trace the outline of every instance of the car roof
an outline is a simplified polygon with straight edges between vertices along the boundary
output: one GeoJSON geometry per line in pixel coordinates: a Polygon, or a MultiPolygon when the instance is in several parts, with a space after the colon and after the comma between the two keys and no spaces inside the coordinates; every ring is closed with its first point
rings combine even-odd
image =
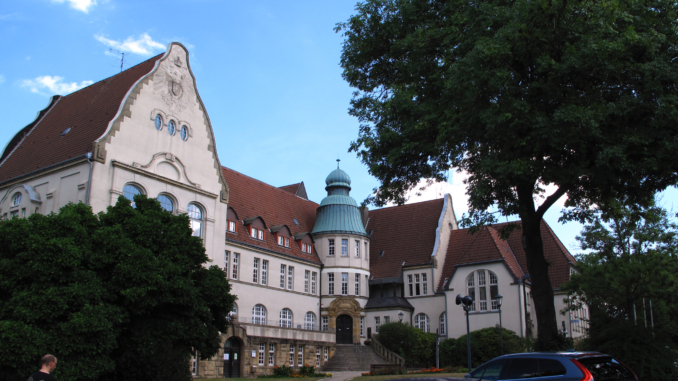
{"type": "Polygon", "coordinates": [[[609,355],[606,355],[599,352],[591,352],[593,351],[581,352],[560,351],[556,352],[530,352],[509,354],[502,356],[496,358],[505,358],[505,359],[517,357],[527,357],[560,356],[571,358],[601,357],[609,357],[609,355]]]}

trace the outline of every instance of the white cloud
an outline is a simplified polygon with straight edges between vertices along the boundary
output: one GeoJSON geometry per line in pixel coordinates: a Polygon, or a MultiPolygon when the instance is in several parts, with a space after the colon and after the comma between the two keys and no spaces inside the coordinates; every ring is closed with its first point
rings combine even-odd
{"type": "Polygon", "coordinates": [[[135,39],[132,35],[122,42],[109,39],[101,35],[96,35],[93,37],[105,45],[122,52],[144,55],[151,55],[157,51],[164,51],[166,46],[152,39],[148,34],[145,33],[135,39]]]}
{"type": "Polygon", "coordinates": [[[88,13],[91,7],[95,6],[98,2],[95,0],[52,0],[53,2],[60,3],[68,2],[71,7],[77,10],[81,11],[85,13],[88,13]]]}
{"type": "Polygon", "coordinates": [[[5,80],[4,76],[0,74],[0,84],[4,83],[5,81],[5,80]]]}
{"type": "Polygon", "coordinates": [[[54,76],[47,76],[39,76],[33,80],[23,80],[21,86],[29,89],[31,92],[44,95],[58,94],[63,95],[70,93],[92,84],[94,81],[86,80],[79,83],[75,82],[68,83],[62,82],[64,77],[54,76]]]}

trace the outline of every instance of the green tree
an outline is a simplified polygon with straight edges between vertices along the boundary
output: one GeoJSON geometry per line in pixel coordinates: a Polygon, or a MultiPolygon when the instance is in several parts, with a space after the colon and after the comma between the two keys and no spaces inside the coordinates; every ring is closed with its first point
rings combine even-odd
{"type": "Polygon", "coordinates": [[[678,372],[673,363],[678,357],[678,328],[678,227],[665,210],[655,205],[644,208],[638,208],[624,204],[623,200],[608,203],[600,206],[597,214],[577,238],[581,244],[581,248],[590,252],[578,256],[577,272],[563,289],[572,295],[572,309],[580,308],[582,302],[588,306],[590,313],[588,336],[584,343],[585,349],[595,350],[613,355],[632,368],[642,380],[676,380],[678,372]]]}
{"type": "MultiPolygon", "coordinates": [[[[471,332],[471,354],[472,366],[475,368],[488,361],[501,355],[500,338],[500,333],[498,325],[497,327],[489,327],[471,332]]],[[[440,360],[441,366],[468,366],[467,357],[468,355],[466,334],[456,339],[452,338],[445,340],[440,343],[440,360]]],[[[511,330],[503,329],[503,334],[504,354],[517,353],[525,351],[525,346],[523,340],[511,330]]]]}
{"type": "Polygon", "coordinates": [[[432,333],[428,333],[406,324],[395,322],[381,325],[379,331],[378,340],[385,347],[404,358],[406,364],[422,364],[426,366],[435,366],[435,347],[436,335],[432,333]]]}
{"type": "Polygon", "coordinates": [[[90,207],[83,204],[68,204],[58,214],[42,215],[36,214],[26,219],[15,218],[0,223],[0,380],[23,380],[36,369],[41,355],[51,353],[59,359],[56,378],[66,381],[89,380],[146,380],[151,379],[190,380],[189,355],[197,349],[203,358],[215,355],[220,346],[219,333],[227,330],[227,316],[236,297],[229,294],[230,286],[219,267],[204,267],[208,260],[201,239],[192,236],[186,215],[173,215],[163,210],[156,200],[136,195],[134,209],[129,200],[122,198],[105,212],[94,215],[90,207]]]}
{"type": "MultiPolygon", "coordinates": [[[[357,4],[357,14],[336,26],[345,38],[341,60],[344,78],[357,89],[349,112],[361,122],[359,138],[350,145],[381,184],[367,201],[381,205],[388,201],[403,202],[406,193],[422,178],[444,180],[451,166],[468,172],[469,214],[465,221],[476,226],[496,221],[496,215],[486,212],[495,208],[500,215],[519,215],[538,324],[538,348],[547,349],[562,346],[557,326],[553,294],[540,233],[540,222],[545,213],[560,197],[567,195],[566,207],[579,207],[564,217],[585,219],[591,205],[625,194],[633,203],[645,203],[656,191],[678,182],[678,112],[677,107],[678,59],[677,7],[676,2],[616,0],[507,0],[485,1],[440,0],[370,0],[357,4]]],[[[505,237],[515,225],[509,225],[501,233],[505,237]]]]}

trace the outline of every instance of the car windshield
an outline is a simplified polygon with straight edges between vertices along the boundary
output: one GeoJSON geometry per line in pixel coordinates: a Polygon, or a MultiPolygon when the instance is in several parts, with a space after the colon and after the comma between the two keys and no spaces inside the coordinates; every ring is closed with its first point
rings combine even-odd
{"type": "Polygon", "coordinates": [[[594,381],[619,380],[636,380],[635,376],[627,368],[611,357],[595,357],[591,358],[585,358],[576,360],[591,372],[594,381]]]}

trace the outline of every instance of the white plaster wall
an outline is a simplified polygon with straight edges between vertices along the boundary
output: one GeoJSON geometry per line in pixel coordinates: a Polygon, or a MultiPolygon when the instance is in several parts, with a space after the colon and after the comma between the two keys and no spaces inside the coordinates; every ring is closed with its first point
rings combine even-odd
{"type": "Polygon", "coordinates": [[[363,269],[369,271],[369,250],[370,246],[368,238],[362,236],[345,234],[341,235],[332,234],[314,235],[315,247],[319,257],[324,264],[326,268],[331,267],[339,267],[363,269]],[[348,239],[348,256],[341,256],[341,239],[348,239]],[[335,256],[328,256],[329,239],[334,239],[335,245],[335,256]],[[359,259],[355,257],[354,246],[357,239],[360,243],[361,250],[359,259]],[[367,243],[367,252],[365,249],[365,243],[367,243]]]}
{"type": "Polygon", "coordinates": [[[441,214],[442,218],[438,230],[438,244],[433,255],[436,265],[433,270],[431,282],[435,290],[440,282],[450,238],[451,231],[459,229],[453,207],[452,199],[450,194],[445,194],[445,207],[441,214]]]}
{"type": "Polygon", "coordinates": [[[418,314],[423,313],[427,315],[429,319],[429,332],[434,333],[440,328],[440,316],[445,310],[445,299],[444,295],[433,295],[435,296],[410,298],[408,300],[414,308],[411,321],[412,326],[416,326],[415,322],[415,318],[418,314]]]}

